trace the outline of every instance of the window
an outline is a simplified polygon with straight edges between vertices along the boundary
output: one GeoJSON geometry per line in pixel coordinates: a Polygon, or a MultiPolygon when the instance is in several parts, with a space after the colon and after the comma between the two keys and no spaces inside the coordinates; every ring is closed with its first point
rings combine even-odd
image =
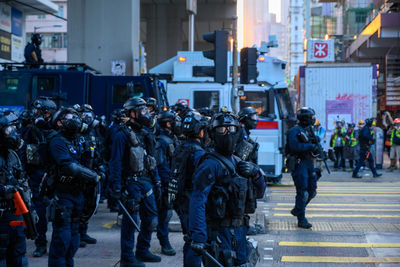
{"type": "Polygon", "coordinates": [[[283,118],[289,118],[294,116],[294,113],[289,94],[288,89],[276,89],[275,91],[274,89],[276,100],[277,100],[278,108],[280,113],[280,117],[283,118]]]}
{"type": "Polygon", "coordinates": [[[13,93],[17,92],[18,88],[19,80],[18,78],[6,78],[5,81],[5,86],[1,86],[0,84],[0,91],[2,92],[13,93]]]}
{"type": "Polygon", "coordinates": [[[218,112],[219,106],[219,96],[220,92],[218,91],[194,91],[194,98],[193,96],[194,102],[193,107],[196,109],[207,107],[212,110],[216,112],[218,112]]]}
{"type": "Polygon", "coordinates": [[[54,91],[56,82],[55,84],[56,77],[37,77],[37,92],[47,92],[54,91]]]}
{"type": "Polygon", "coordinates": [[[139,84],[127,83],[129,84],[121,85],[113,85],[112,94],[113,94],[112,99],[113,104],[122,104],[126,102],[129,98],[134,97],[143,97],[143,89],[139,84]]]}
{"type": "Polygon", "coordinates": [[[260,115],[264,113],[264,111],[268,111],[268,100],[267,95],[264,91],[258,92],[245,91],[243,96],[240,97],[240,109],[241,109],[245,107],[251,107],[255,109],[258,113],[260,115]]]}
{"type": "MultiPolygon", "coordinates": [[[[42,36],[42,41],[41,48],[48,48],[52,49],[61,48],[67,48],[67,34],[65,33],[53,33],[55,34],[47,33],[43,33],[42,36]]],[[[30,40],[32,34],[28,35],[27,34],[27,39],[30,40]]]]}
{"type": "Polygon", "coordinates": [[[63,5],[59,5],[58,8],[57,16],[58,15],[60,17],[64,17],[64,6],[63,5]]]}

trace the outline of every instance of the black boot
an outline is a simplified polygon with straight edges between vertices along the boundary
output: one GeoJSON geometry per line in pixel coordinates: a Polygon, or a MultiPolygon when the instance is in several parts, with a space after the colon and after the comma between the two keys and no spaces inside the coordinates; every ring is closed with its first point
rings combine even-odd
{"type": "Polygon", "coordinates": [[[297,217],[297,212],[295,208],[294,207],[291,211],[291,214],[296,217],[297,217]]]}
{"type": "Polygon", "coordinates": [[[41,257],[45,254],[47,253],[47,247],[45,246],[37,246],[35,250],[32,255],[34,256],[32,257],[41,257]]]}
{"type": "Polygon", "coordinates": [[[136,258],[141,261],[146,262],[160,262],[162,258],[156,255],[155,255],[148,251],[148,252],[144,254],[140,254],[136,253],[136,258]]]}
{"type": "Polygon", "coordinates": [[[93,238],[86,234],[81,234],[80,236],[80,240],[86,242],[88,244],[96,244],[97,242],[98,241],[94,238],[93,238]]]}
{"type": "Polygon", "coordinates": [[[380,173],[376,173],[372,175],[374,176],[372,177],[376,178],[382,176],[382,174],[380,173]]]}
{"type": "Polygon", "coordinates": [[[81,240],[80,241],[80,246],[79,244],[80,248],[82,248],[86,247],[87,243],[81,240]]]}
{"type": "Polygon", "coordinates": [[[306,218],[302,219],[299,219],[298,222],[298,227],[306,229],[310,229],[312,227],[312,223],[311,225],[306,218]]]}
{"type": "Polygon", "coordinates": [[[170,244],[169,242],[168,244],[164,245],[161,250],[162,254],[169,256],[173,256],[176,255],[176,251],[174,250],[170,244]]]}
{"type": "Polygon", "coordinates": [[[145,267],[145,264],[141,261],[135,258],[131,260],[121,260],[120,263],[120,267],[145,267]]]}

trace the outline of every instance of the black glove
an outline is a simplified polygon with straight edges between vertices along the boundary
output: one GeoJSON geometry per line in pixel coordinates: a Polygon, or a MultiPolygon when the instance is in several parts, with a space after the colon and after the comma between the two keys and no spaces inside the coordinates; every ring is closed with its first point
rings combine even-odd
{"type": "Polygon", "coordinates": [[[192,241],[191,243],[191,247],[193,251],[201,255],[203,254],[205,249],[205,245],[204,243],[200,243],[192,241]]]}
{"type": "Polygon", "coordinates": [[[240,161],[237,165],[238,170],[240,175],[247,178],[256,178],[257,175],[259,171],[259,167],[255,164],[250,162],[242,161],[240,161]]]}
{"type": "Polygon", "coordinates": [[[312,152],[317,153],[319,152],[319,146],[316,144],[314,144],[312,148],[312,152]]]}
{"type": "Polygon", "coordinates": [[[3,187],[3,194],[5,199],[10,200],[8,199],[13,199],[13,194],[17,192],[18,191],[17,187],[16,187],[12,185],[7,185],[3,187]]]}
{"type": "Polygon", "coordinates": [[[160,183],[156,183],[153,188],[154,193],[157,206],[160,207],[161,207],[161,198],[162,194],[161,189],[161,185],[160,183]]]}

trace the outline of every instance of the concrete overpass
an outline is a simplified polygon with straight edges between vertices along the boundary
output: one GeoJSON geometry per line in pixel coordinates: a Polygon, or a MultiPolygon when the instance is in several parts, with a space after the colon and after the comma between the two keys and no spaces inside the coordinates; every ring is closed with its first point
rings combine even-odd
{"type": "MultiPolygon", "coordinates": [[[[148,69],[175,55],[177,51],[188,50],[188,15],[186,9],[186,0],[120,0],[116,1],[102,0],[84,0],[80,1],[68,1],[69,16],[68,21],[68,32],[69,36],[68,51],[68,62],[84,62],[105,74],[111,74],[111,61],[116,60],[123,60],[126,64],[126,75],[139,75],[139,64],[140,58],[139,43],[143,44],[147,54],[147,65],[148,69]]],[[[197,0],[197,14],[195,18],[195,50],[209,49],[209,45],[202,40],[202,34],[223,28],[231,28],[233,19],[236,15],[236,0],[197,0]]]]}

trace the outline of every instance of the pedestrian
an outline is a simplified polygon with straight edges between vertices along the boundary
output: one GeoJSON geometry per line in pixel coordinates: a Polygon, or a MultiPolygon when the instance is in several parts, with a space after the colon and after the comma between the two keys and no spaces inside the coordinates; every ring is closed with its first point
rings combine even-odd
{"type": "Polygon", "coordinates": [[[359,160],[356,167],[353,172],[352,177],[355,178],[362,178],[362,176],[358,175],[358,172],[363,164],[365,160],[367,160],[369,164],[370,169],[373,173],[373,177],[379,177],[383,174],[377,173],[374,163],[374,160],[372,155],[371,154],[370,149],[371,147],[374,143],[374,137],[371,130],[373,122],[373,119],[366,119],[365,122],[365,126],[361,129],[359,137],[360,149],[360,153],[359,160]]]}
{"type": "Polygon", "coordinates": [[[336,121],[336,127],[335,127],[333,135],[331,137],[331,147],[334,149],[336,160],[334,164],[334,170],[338,170],[339,166],[340,167],[344,170],[345,170],[345,161],[343,153],[345,141],[344,136],[345,138],[346,130],[344,126],[341,121],[336,121]]]}
{"type": "Polygon", "coordinates": [[[355,129],[355,124],[353,123],[349,123],[348,125],[348,129],[345,137],[344,158],[349,161],[349,167],[351,172],[352,172],[358,160],[359,154],[359,150],[358,133],[355,129]]]}
{"type": "Polygon", "coordinates": [[[393,170],[397,169],[397,163],[398,161],[400,166],[400,127],[399,129],[400,123],[400,118],[396,118],[389,136],[390,136],[390,167],[389,171],[393,171],[393,170]]]}
{"type": "Polygon", "coordinates": [[[294,167],[290,170],[296,189],[296,197],[295,206],[291,211],[292,215],[297,217],[298,221],[298,227],[308,229],[312,227],[312,224],[308,222],[305,216],[305,211],[307,204],[317,195],[317,181],[320,176],[320,170],[314,168],[314,156],[318,149],[318,145],[312,142],[309,131],[313,129],[311,128],[315,122],[315,112],[312,108],[306,107],[298,109],[297,114],[298,124],[290,129],[287,136],[287,150],[291,156],[288,157],[292,162],[287,165],[294,167]]]}

